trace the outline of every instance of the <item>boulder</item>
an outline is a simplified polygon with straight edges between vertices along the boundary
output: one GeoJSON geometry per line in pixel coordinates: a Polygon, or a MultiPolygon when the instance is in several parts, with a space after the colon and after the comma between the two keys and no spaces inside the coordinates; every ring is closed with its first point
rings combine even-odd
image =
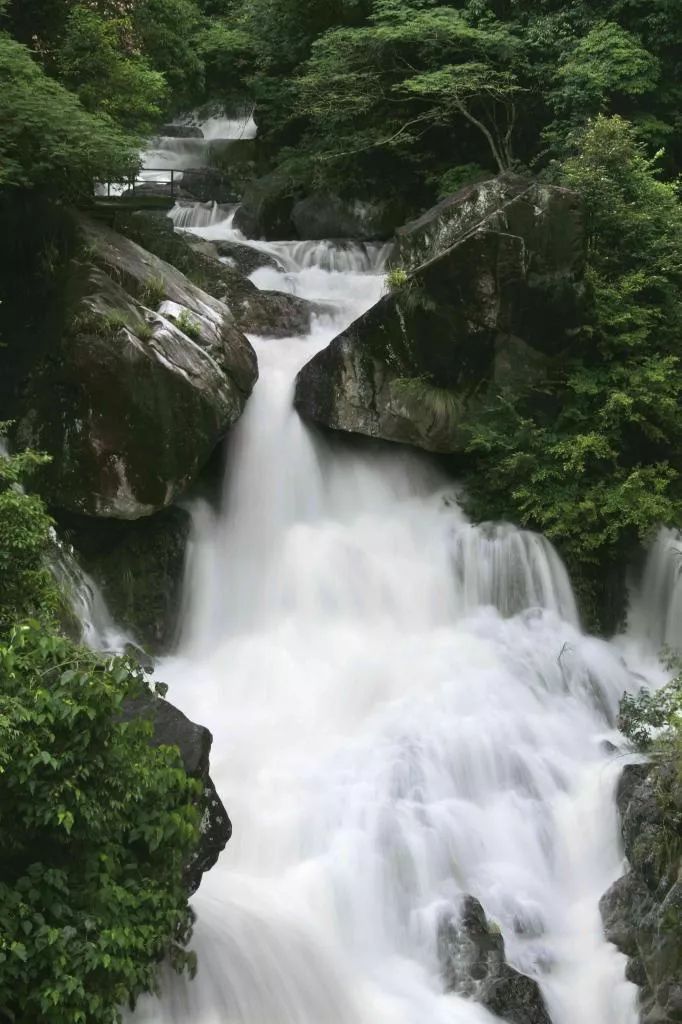
{"type": "Polygon", "coordinates": [[[641,988],[640,999],[642,1024],[678,1024],[682,1019],[682,946],[680,928],[682,920],[682,861],[680,854],[682,835],[682,783],[673,760],[654,764],[626,765],[618,787],[617,800],[626,855],[629,863],[629,871],[614,883],[601,900],[600,906],[606,937],[628,957],[627,977],[641,988]]]}
{"type": "Polygon", "coordinates": [[[20,444],[48,452],[53,459],[40,476],[39,487],[51,506],[70,512],[121,519],[138,519],[168,506],[193,483],[217,444],[240,415],[258,374],[255,354],[225,305],[191,283],[181,272],[123,236],[95,222],[83,219],[80,225],[81,247],[78,259],[73,260],[68,284],[69,312],[63,333],[18,385],[20,413],[16,430],[20,444]]]}
{"type": "Polygon", "coordinates": [[[338,195],[315,194],[297,201],[292,207],[291,218],[298,238],[306,240],[337,239],[351,239],[361,241],[384,240],[392,236],[396,224],[394,212],[388,204],[381,204],[342,199],[338,195]]]}
{"type": "Polygon", "coordinates": [[[389,203],[368,202],[357,199],[343,199],[337,195],[316,193],[302,198],[294,195],[288,184],[276,171],[247,183],[241,203],[235,215],[234,226],[249,238],[276,240],[299,239],[303,240],[348,239],[360,241],[383,240],[391,237],[399,219],[396,209],[389,203]]]}
{"type": "Polygon", "coordinates": [[[404,265],[393,269],[383,298],[305,366],[297,379],[295,406],[304,417],[330,428],[410,444],[433,452],[458,453],[466,447],[468,422],[487,396],[500,390],[511,392],[541,378],[564,355],[581,324],[584,308],[584,264],[581,205],[576,193],[507,177],[475,185],[440,204],[399,233],[398,250],[404,265]]]}
{"type": "Polygon", "coordinates": [[[440,923],[438,935],[438,951],[447,990],[456,992],[479,1002],[498,1017],[513,1024],[551,1024],[537,982],[510,967],[505,958],[504,940],[499,932],[489,924],[479,901],[470,896],[465,896],[458,914],[445,916],[440,923]]]}
{"type": "Polygon", "coordinates": [[[150,692],[148,697],[126,701],[122,715],[125,721],[141,717],[150,718],[153,725],[152,746],[178,746],[186,772],[202,782],[204,788],[201,800],[202,817],[200,842],[197,851],[186,869],[186,882],[191,895],[199,888],[203,873],[213,867],[230,838],[232,831],[231,822],[209,776],[209,759],[212,742],[212,736],[208,729],[192,722],[172,704],[150,692]]]}
{"type": "Polygon", "coordinates": [[[180,183],[183,194],[199,202],[235,203],[239,201],[239,195],[226,175],[219,169],[211,167],[184,169],[180,183]]]}
{"type": "Polygon", "coordinates": [[[285,240],[297,237],[292,218],[292,214],[295,198],[289,191],[287,185],[274,172],[250,182],[246,188],[240,205],[235,213],[234,226],[249,238],[275,240],[285,240]]]}
{"type": "Polygon", "coordinates": [[[167,138],[192,139],[204,139],[203,131],[197,125],[181,124],[164,124],[159,131],[159,136],[167,138]]]}
{"type": "Polygon", "coordinates": [[[190,516],[185,510],[174,506],[149,517],[133,521],[79,517],[62,517],[60,525],[77,553],[79,562],[97,585],[115,622],[145,652],[151,655],[167,654],[175,641],[180,614],[187,542],[190,529],[190,516]]]}
{"type": "Polygon", "coordinates": [[[279,271],[282,267],[275,256],[239,242],[228,240],[216,240],[212,243],[215,248],[218,257],[247,277],[262,267],[268,267],[279,271]]]}

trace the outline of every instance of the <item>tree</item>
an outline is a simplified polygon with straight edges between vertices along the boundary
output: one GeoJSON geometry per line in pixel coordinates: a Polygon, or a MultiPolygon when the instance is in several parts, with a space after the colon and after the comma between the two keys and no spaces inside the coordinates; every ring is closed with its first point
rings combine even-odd
{"type": "Polygon", "coordinates": [[[87,111],[106,114],[129,130],[140,131],[150,130],[160,117],[167,98],[166,82],[162,74],[153,69],[148,59],[140,54],[136,44],[133,21],[128,17],[105,17],[100,12],[79,4],[73,8],[66,22],[65,35],[57,54],[57,65],[61,81],[76,93],[87,111]]]}
{"type": "Polygon", "coordinates": [[[490,149],[498,171],[503,172],[510,168],[513,160],[512,137],[517,115],[516,98],[520,90],[512,73],[498,70],[483,62],[470,61],[457,65],[452,65],[407,79],[400,88],[433,103],[430,115],[434,122],[446,125],[451,124],[459,114],[482,133],[490,149]]]}
{"type": "Polygon", "coordinates": [[[87,112],[74,94],[47,76],[26,47],[0,32],[0,188],[14,187],[43,189],[48,195],[73,197],[82,194],[91,194],[93,177],[117,179],[127,176],[139,163],[133,141],[107,115],[87,112]]]}
{"type": "Polygon", "coordinates": [[[151,724],[141,719],[122,720],[124,702],[149,692],[140,668],[128,659],[104,659],[30,623],[15,627],[7,642],[0,644],[0,815],[7,826],[0,831],[0,1017],[15,1024],[113,1024],[121,1020],[119,1007],[156,988],[159,963],[168,957],[177,969],[193,969],[194,957],[185,950],[193,922],[182,874],[198,841],[198,814],[195,805],[202,786],[186,776],[177,748],[150,747],[151,724]]]}

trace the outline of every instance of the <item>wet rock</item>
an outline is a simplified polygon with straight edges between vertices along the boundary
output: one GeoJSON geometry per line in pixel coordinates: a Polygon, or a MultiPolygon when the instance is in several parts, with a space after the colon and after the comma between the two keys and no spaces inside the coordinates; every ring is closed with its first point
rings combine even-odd
{"type": "Polygon", "coordinates": [[[433,452],[462,453],[468,440],[467,424],[490,392],[510,392],[546,375],[554,360],[561,359],[579,327],[583,311],[584,262],[581,207],[577,196],[569,191],[511,179],[494,179],[458,194],[403,229],[398,249],[404,266],[396,268],[386,295],[302,369],[297,381],[295,404],[302,415],[327,427],[413,445],[433,452]],[[474,222],[470,207],[474,206],[480,219],[474,222]]]}
{"type": "Polygon", "coordinates": [[[624,770],[617,793],[624,844],[630,870],[612,886],[602,898],[600,906],[606,937],[628,956],[627,977],[641,988],[640,999],[642,1024],[678,1024],[682,1019],[682,862],[680,856],[682,841],[682,785],[674,763],[628,765],[624,770]]]}
{"type": "Polygon", "coordinates": [[[239,195],[228,178],[221,170],[210,167],[196,168],[183,170],[181,184],[183,194],[200,202],[234,203],[239,201],[239,195]]]}
{"type": "Polygon", "coordinates": [[[277,259],[271,254],[255,249],[248,245],[237,242],[224,240],[217,240],[213,242],[219,258],[226,260],[244,276],[249,276],[262,267],[268,267],[280,271],[281,266],[277,259]]]}
{"type": "MultiPolygon", "coordinates": [[[[279,291],[261,291],[238,269],[223,262],[222,254],[228,251],[231,243],[209,242],[189,232],[175,232],[168,217],[155,213],[144,212],[116,217],[117,228],[181,270],[191,280],[228,307],[237,327],[245,333],[275,338],[296,336],[308,333],[312,316],[324,309],[298,296],[279,291]]],[[[236,243],[236,248],[251,251],[253,261],[265,265],[254,251],[236,243]]]]}
{"type": "Polygon", "coordinates": [[[152,746],[178,746],[186,773],[202,782],[204,788],[201,800],[202,818],[200,843],[196,853],[186,870],[187,885],[191,894],[199,888],[203,873],[213,867],[230,838],[232,830],[231,822],[210,778],[209,765],[212,736],[208,729],[192,722],[172,704],[150,692],[148,697],[125,702],[123,716],[124,720],[142,717],[151,718],[153,725],[153,735],[151,740],[152,746]]]}
{"type": "Polygon", "coordinates": [[[181,124],[165,124],[160,128],[159,133],[160,137],[186,139],[204,139],[203,131],[197,125],[181,124]]]}
{"type": "Polygon", "coordinates": [[[215,447],[241,413],[257,375],[256,356],[225,305],[191,283],[181,272],[111,229],[85,219],[80,223],[81,251],[72,263],[67,289],[70,302],[65,329],[18,387],[21,402],[17,428],[18,443],[48,452],[53,458],[38,480],[42,494],[55,508],[82,514],[133,520],[169,506],[196,478],[215,447]]]}
{"type": "Polygon", "coordinates": [[[292,215],[295,199],[288,189],[287,183],[274,173],[252,180],[246,188],[241,203],[235,214],[234,226],[248,238],[276,240],[285,240],[297,237],[292,215]]]}
{"type": "Polygon", "coordinates": [[[490,925],[479,901],[470,896],[465,896],[459,914],[444,918],[439,926],[438,949],[446,988],[479,1002],[491,1012],[511,1024],[551,1024],[537,982],[510,967],[505,958],[504,942],[501,934],[490,925]]]}
{"type": "Polygon", "coordinates": [[[171,507],[149,517],[134,521],[106,520],[81,517],[62,517],[61,525],[78,555],[79,562],[97,584],[116,624],[132,637],[142,650],[152,655],[167,653],[171,650],[176,637],[181,605],[187,541],[190,529],[190,516],[183,508],[171,507]]]}
{"type": "Polygon", "coordinates": [[[336,195],[316,194],[300,200],[292,206],[291,219],[298,238],[314,240],[329,239],[351,239],[361,241],[385,240],[391,237],[396,226],[395,211],[387,204],[368,203],[357,200],[345,200],[336,195]]]}

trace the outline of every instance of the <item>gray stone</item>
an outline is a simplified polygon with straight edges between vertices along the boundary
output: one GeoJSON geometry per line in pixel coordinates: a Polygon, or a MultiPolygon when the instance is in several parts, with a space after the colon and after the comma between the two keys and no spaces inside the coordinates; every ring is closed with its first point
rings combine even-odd
{"type": "Polygon", "coordinates": [[[537,982],[515,970],[506,962],[503,938],[499,932],[490,926],[479,901],[470,896],[466,896],[458,913],[444,918],[439,926],[438,947],[446,988],[481,1003],[491,1012],[511,1024],[551,1024],[537,982]]]}
{"type": "Polygon", "coordinates": [[[678,1024],[682,1019],[682,862],[680,856],[682,833],[682,786],[673,758],[656,764],[636,764],[625,767],[617,793],[624,844],[630,870],[612,885],[600,902],[606,937],[629,958],[626,972],[627,978],[640,987],[642,1024],[678,1024]]]}
{"type": "Polygon", "coordinates": [[[385,240],[392,236],[396,222],[392,218],[389,204],[368,203],[357,200],[345,200],[336,195],[314,194],[296,202],[292,208],[291,219],[298,238],[306,240],[335,239],[351,239],[360,241],[385,240]]]}
{"type": "Polygon", "coordinates": [[[105,226],[84,219],[81,224],[81,257],[73,263],[67,289],[70,302],[64,331],[24,381],[17,430],[19,443],[48,452],[53,458],[38,480],[41,491],[51,505],[70,512],[123,519],[138,519],[168,506],[193,483],[219,441],[241,413],[258,373],[255,354],[225,305],[191,283],[180,271],[105,226]]]}
{"type": "Polygon", "coordinates": [[[124,706],[123,720],[144,717],[150,718],[153,725],[152,746],[178,746],[186,773],[202,782],[204,788],[201,800],[202,821],[199,847],[186,869],[186,882],[191,895],[198,889],[204,872],[213,867],[230,838],[232,831],[231,822],[209,775],[209,762],[212,738],[208,729],[192,722],[172,704],[150,692],[147,697],[127,701],[124,706]]]}
{"type": "Polygon", "coordinates": [[[399,249],[405,268],[402,276],[393,274],[393,289],[302,369],[297,381],[295,403],[302,415],[329,428],[413,445],[438,453],[462,452],[467,442],[466,427],[482,402],[500,390],[511,392],[543,377],[568,348],[582,319],[584,262],[581,206],[575,193],[511,179],[495,179],[459,194],[403,229],[399,249]],[[469,209],[473,189],[477,196],[477,221],[469,209]]]}

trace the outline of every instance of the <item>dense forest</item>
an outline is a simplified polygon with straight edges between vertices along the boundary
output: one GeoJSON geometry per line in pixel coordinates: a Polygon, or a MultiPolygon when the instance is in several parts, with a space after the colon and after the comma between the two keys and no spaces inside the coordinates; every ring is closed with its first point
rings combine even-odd
{"type": "MultiPolygon", "coordinates": [[[[260,188],[269,201],[318,194],[382,204],[394,227],[464,187],[501,175],[518,175],[579,192],[584,208],[586,259],[583,325],[544,379],[507,394],[488,395],[468,426],[467,450],[454,467],[466,484],[468,511],[477,520],[503,519],[542,533],[557,545],[580,595],[585,624],[598,632],[619,626],[612,590],[623,585],[616,568],[629,564],[660,525],[682,527],[682,20],[676,0],[53,0],[0,0],[0,214],[8,230],[0,262],[0,357],[20,364],[37,320],[18,321],[18,309],[34,305],[33,317],[62,286],[63,254],[44,226],[91,202],[93,180],[123,181],[138,170],[143,142],[165,122],[203,105],[253,113],[258,127],[260,188]]],[[[147,691],[145,675],[132,657],[103,657],[83,648],[52,570],[56,542],[50,510],[31,488],[46,459],[38,452],[1,453],[0,460],[0,1019],[15,1024],[112,1024],[125,1003],[156,987],[159,961],[167,955],[180,970],[195,966],[186,948],[192,923],[183,871],[199,836],[198,790],[172,747],[150,748],[150,723],[120,721],[122,703],[147,691]]],[[[623,724],[633,740],[647,747],[662,727],[664,757],[679,759],[679,678],[662,696],[625,705],[623,724]]],[[[426,403],[439,387],[422,374],[412,381],[426,403]]],[[[392,267],[392,285],[401,288],[401,267],[392,267]]],[[[11,440],[12,423],[0,427],[11,440]]]]}

